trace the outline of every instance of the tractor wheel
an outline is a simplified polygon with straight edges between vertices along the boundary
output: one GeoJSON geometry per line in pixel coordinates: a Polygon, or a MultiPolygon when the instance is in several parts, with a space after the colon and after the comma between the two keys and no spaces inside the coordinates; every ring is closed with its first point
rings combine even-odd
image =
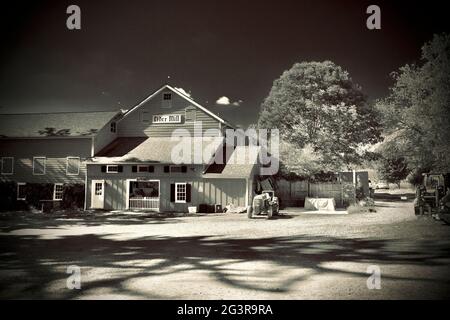
{"type": "Polygon", "coordinates": [[[278,216],[279,214],[279,206],[277,206],[279,205],[275,206],[274,213],[274,215],[278,216]]]}
{"type": "Polygon", "coordinates": [[[267,215],[267,219],[271,219],[273,216],[273,207],[271,206],[269,206],[267,215]]]}
{"type": "MultiPolygon", "coordinates": [[[[420,206],[416,206],[414,207],[415,215],[418,216],[422,215],[421,211],[420,206]]],[[[423,213],[423,208],[422,211],[423,213]]]]}
{"type": "Polygon", "coordinates": [[[252,214],[253,209],[252,206],[248,206],[247,209],[247,217],[250,219],[252,219],[253,215],[252,214]]]}
{"type": "Polygon", "coordinates": [[[450,214],[441,214],[440,216],[440,220],[444,222],[446,225],[450,225],[450,214]]]}

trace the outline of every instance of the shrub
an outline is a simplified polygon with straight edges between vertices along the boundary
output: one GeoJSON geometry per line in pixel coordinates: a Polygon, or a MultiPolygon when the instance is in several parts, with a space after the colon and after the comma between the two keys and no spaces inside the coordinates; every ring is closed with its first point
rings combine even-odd
{"type": "Polygon", "coordinates": [[[25,188],[26,196],[26,202],[28,206],[34,208],[41,209],[43,203],[39,200],[49,200],[53,199],[54,184],[50,183],[27,183],[25,188]]]}
{"type": "MultiPolygon", "coordinates": [[[[29,210],[34,208],[41,210],[43,203],[41,200],[53,200],[54,184],[52,183],[26,183],[25,188],[26,200],[17,200],[17,184],[14,182],[0,182],[0,211],[6,211],[29,210]]],[[[84,207],[85,188],[83,184],[64,184],[63,189],[63,199],[59,204],[61,209],[73,209],[77,208],[80,209],[84,207]]]]}
{"type": "Polygon", "coordinates": [[[7,211],[14,210],[17,200],[16,201],[17,193],[16,195],[17,189],[16,184],[13,182],[1,182],[0,185],[0,211],[7,211]]]}
{"type": "Polygon", "coordinates": [[[347,208],[347,212],[350,214],[357,213],[363,213],[376,212],[376,210],[374,207],[375,204],[373,199],[372,199],[368,197],[356,203],[352,204],[347,208]]]}
{"type": "Polygon", "coordinates": [[[62,209],[69,209],[82,208],[84,207],[85,189],[84,185],[82,184],[65,184],[63,187],[63,199],[61,205],[62,209]]]}

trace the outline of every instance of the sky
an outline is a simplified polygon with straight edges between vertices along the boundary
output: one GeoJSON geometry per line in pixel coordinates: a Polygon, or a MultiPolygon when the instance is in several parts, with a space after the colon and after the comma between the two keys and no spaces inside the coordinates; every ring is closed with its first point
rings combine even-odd
{"type": "Polygon", "coordinates": [[[0,15],[0,113],[49,112],[129,109],[166,83],[186,91],[197,101],[228,120],[244,127],[257,121],[260,105],[269,93],[273,81],[296,62],[330,60],[343,67],[371,100],[385,97],[392,82],[390,74],[406,63],[418,61],[422,44],[431,39],[433,34],[448,31],[445,1],[430,0],[420,4],[404,1],[349,1],[239,0],[215,1],[211,0],[171,1],[79,1],[18,1],[8,5],[2,4],[0,15]],[[366,26],[366,9],[371,3],[381,7],[381,30],[369,30],[366,26]],[[66,28],[67,6],[77,4],[81,10],[81,30],[70,30],[66,28]]]}

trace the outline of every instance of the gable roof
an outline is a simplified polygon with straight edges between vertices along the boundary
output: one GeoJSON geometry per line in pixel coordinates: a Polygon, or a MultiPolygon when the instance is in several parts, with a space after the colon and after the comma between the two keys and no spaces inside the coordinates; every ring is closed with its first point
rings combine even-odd
{"type": "Polygon", "coordinates": [[[124,118],[129,114],[137,109],[157,95],[161,92],[167,89],[169,89],[170,90],[196,107],[209,115],[220,122],[221,123],[231,127],[231,128],[235,128],[235,126],[226,121],[217,115],[198,103],[188,96],[176,89],[167,84],[165,85],[164,85],[146,98],[138,104],[126,112],[123,117],[124,118]]]}
{"type": "Polygon", "coordinates": [[[62,137],[92,137],[112,119],[120,116],[121,111],[96,111],[94,112],[71,112],[49,113],[2,114],[0,114],[0,137],[7,138],[62,137]]]}
{"type": "Polygon", "coordinates": [[[195,154],[201,147],[202,155],[201,164],[208,164],[213,154],[223,142],[223,137],[193,137],[189,139],[172,139],[172,137],[149,137],[142,141],[138,141],[126,151],[123,149],[122,142],[127,143],[131,143],[133,139],[143,139],[141,138],[131,138],[127,140],[120,140],[116,147],[99,154],[95,156],[91,163],[153,163],[169,164],[174,163],[172,159],[172,154],[173,150],[190,150],[190,159],[187,164],[191,164],[195,163],[195,154]]]}
{"type": "Polygon", "coordinates": [[[201,145],[202,157],[202,163],[209,166],[202,175],[203,178],[247,178],[251,177],[259,165],[258,158],[262,147],[256,146],[247,146],[225,147],[227,156],[225,164],[216,166],[211,162],[224,146],[222,137],[196,137],[186,140],[175,140],[170,137],[157,137],[139,138],[135,137],[133,138],[118,138],[115,147],[107,150],[95,156],[92,160],[88,161],[89,164],[111,164],[134,163],[173,164],[172,153],[175,147],[183,146],[183,150],[190,150],[190,160],[187,164],[195,164],[195,153],[201,145]],[[128,145],[128,149],[124,149],[124,144],[128,145]],[[239,160],[245,162],[239,164],[239,160]]]}
{"type": "Polygon", "coordinates": [[[204,178],[247,178],[252,176],[256,169],[259,165],[258,158],[261,151],[261,147],[257,146],[236,146],[224,164],[220,166],[216,166],[212,165],[207,168],[202,176],[204,178]]]}
{"type": "Polygon", "coordinates": [[[149,137],[118,137],[107,145],[105,147],[95,154],[95,157],[120,157],[125,155],[145,141],[149,137]]]}

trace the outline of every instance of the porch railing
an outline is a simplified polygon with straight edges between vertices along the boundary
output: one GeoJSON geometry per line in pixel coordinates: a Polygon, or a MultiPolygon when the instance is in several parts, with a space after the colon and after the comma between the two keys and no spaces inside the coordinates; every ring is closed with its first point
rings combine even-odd
{"type": "Polygon", "coordinates": [[[144,210],[159,211],[160,201],[160,199],[158,198],[142,197],[144,198],[130,198],[129,201],[129,209],[142,210],[144,210]]]}

